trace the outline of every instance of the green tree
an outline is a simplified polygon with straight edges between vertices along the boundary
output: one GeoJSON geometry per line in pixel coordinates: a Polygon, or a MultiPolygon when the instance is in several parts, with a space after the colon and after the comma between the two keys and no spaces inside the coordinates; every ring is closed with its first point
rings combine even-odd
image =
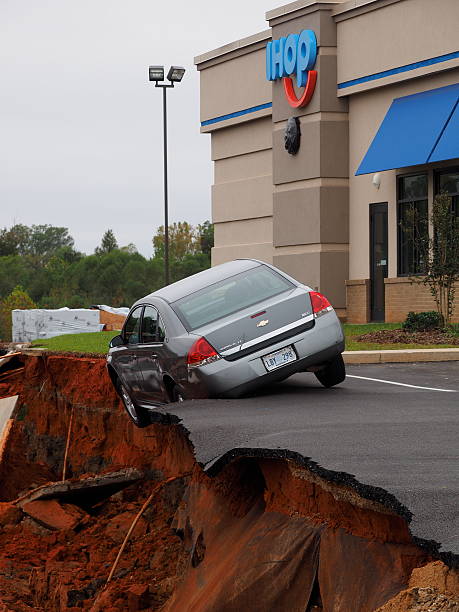
{"type": "Polygon", "coordinates": [[[73,250],[74,244],[74,239],[69,235],[67,227],[57,227],[50,225],[33,225],[30,227],[20,224],[15,224],[10,229],[4,228],[0,231],[0,256],[17,255],[31,257],[36,265],[41,265],[50,259],[58,250],[62,249],[73,250]]]}
{"type": "MultiPolygon", "coordinates": [[[[169,253],[171,280],[174,282],[210,267],[210,254],[213,243],[213,226],[208,220],[195,227],[187,222],[172,223],[169,227],[169,253]]],[[[164,226],[160,226],[153,239],[154,251],[153,261],[158,262],[157,266],[158,272],[155,280],[160,282],[160,286],[164,286],[164,226]]]]}
{"type": "Polygon", "coordinates": [[[22,255],[26,254],[29,246],[31,231],[27,226],[20,224],[15,224],[10,229],[4,228],[0,231],[0,256],[17,255],[22,255]]]}
{"type": "MultiPolygon", "coordinates": [[[[56,228],[46,225],[29,227],[15,224],[11,229],[0,229],[0,266],[0,301],[8,296],[20,284],[32,300],[42,308],[77,307],[86,307],[96,303],[105,303],[115,306],[129,306],[139,298],[162,287],[164,283],[164,232],[162,227],[155,238],[155,255],[150,259],[143,258],[132,243],[119,249],[112,231],[107,231],[97,254],[87,256],[76,251],[66,228],[56,228]]],[[[171,280],[175,281],[210,267],[210,251],[212,243],[212,227],[209,221],[195,227],[185,221],[171,225],[171,256],[170,260],[171,280]]]]}
{"type": "Polygon", "coordinates": [[[32,275],[27,259],[18,255],[0,256],[0,299],[5,297],[13,290],[15,286],[19,284],[25,287],[29,287],[32,275]]]}
{"type": "Polygon", "coordinates": [[[1,338],[5,341],[10,341],[12,336],[12,310],[17,309],[32,309],[37,307],[34,302],[21,286],[16,286],[8,296],[0,302],[0,330],[1,338]]]}
{"type": "Polygon", "coordinates": [[[138,253],[137,247],[132,243],[128,243],[130,244],[120,247],[120,249],[121,251],[126,252],[132,254],[138,253]]]}
{"type": "Polygon", "coordinates": [[[65,250],[59,255],[53,256],[45,266],[46,282],[48,289],[48,294],[45,299],[47,308],[56,308],[69,305],[75,292],[75,284],[72,278],[71,270],[72,264],[72,260],[68,261],[65,257],[65,250]]]}
{"type": "MultiPolygon", "coordinates": [[[[196,253],[197,240],[197,236],[195,228],[185,220],[184,222],[175,222],[169,226],[169,253],[170,259],[182,259],[187,255],[196,253]]],[[[164,243],[165,239],[164,232],[164,226],[160,226],[156,234],[153,239],[154,256],[164,258],[164,243]]]]}
{"type": "Polygon", "coordinates": [[[69,246],[63,246],[55,251],[54,256],[70,264],[75,262],[84,257],[83,253],[76,251],[73,247],[69,246]]]}
{"type": "Polygon", "coordinates": [[[101,245],[94,250],[97,255],[102,255],[110,252],[118,248],[118,244],[115,236],[112,230],[108,229],[104,234],[102,238],[101,245]]]}
{"type": "Polygon", "coordinates": [[[129,306],[139,298],[159,287],[160,283],[155,284],[150,277],[150,262],[138,253],[131,253],[118,249],[102,255],[91,255],[83,258],[71,266],[69,273],[72,284],[72,290],[76,296],[85,296],[88,304],[104,303],[114,306],[129,306]]]}
{"type": "Polygon", "coordinates": [[[199,250],[210,257],[211,253],[211,249],[214,245],[214,225],[207,220],[204,223],[197,226],[197,230],[199,242],[199,250]]]}
{"type": "Polygon", "coordinates": [[[74,245],[74,241],[68,232],[68,228],[62,227],[58,227],[47,224],[43,225],[32,225],[27,247],[27,254],[38,258],[42,261],[47,261],[60,249],[64,247],[69,247],[73,249],[74,245]]]}
{"type": "Polygon", "coordinates": [[[443,326],[449,325],[454,309],[455,285],[459,280],[459,216],[453,211],[451,197],[443,192],[434,198],[430,221],[433,231],[431,237],[422,227],[423,220],[419,218],[416,210],[411,211],[406,228],[415,248],[419,253],[420,263],[419,267],[420,277],[412,277],[411,282],[423,284],[428,287],[435,301],[437,311],[441,317],[443,326]]]}
{"type": "Polygon", "coordinates": [[[210,260],[209,255],[202,253],[197,253],[194,255],[187,255],[181,260],[176,260],[172,262],[171,269],[171,273],[172,283],[182,279],[197,273],[210,267],[210,260]]]}

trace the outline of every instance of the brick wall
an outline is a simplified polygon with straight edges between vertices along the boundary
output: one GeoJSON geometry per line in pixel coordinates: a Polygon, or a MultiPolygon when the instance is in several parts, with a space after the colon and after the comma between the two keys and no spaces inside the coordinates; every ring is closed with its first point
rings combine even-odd
{"type": "Polygon", "coordinates": [[[370,321],[370,279],[358,279],[356,280],[346,280],[346,323],[362,324],[370,321]]]}
{"type": "MultiPolygon", "coordinates": [[[[424,311],[436,310],[435,302],[428,288],[424,285],[410,282],[409,278],[401,277],[397,278],[389,278],[385,279],[385,312],[386,322],[399,322],[404,320],[409,311],[421,312],[424,311]]],[[[452,320],[454,322],[459,322],[459,306],[456,305],[455,311],[452,320]]],[[[456,304],[459,299],[459,284],[456,287],[456,304]]]]}

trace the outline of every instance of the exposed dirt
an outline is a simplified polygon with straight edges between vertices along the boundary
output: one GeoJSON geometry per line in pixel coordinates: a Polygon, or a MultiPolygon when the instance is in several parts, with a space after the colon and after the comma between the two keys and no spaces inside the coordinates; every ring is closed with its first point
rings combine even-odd
{"type": "Polygon", "coordinates": [[[396,329],[392,330],[380,330],[368,333],[355,337],[355,341],[368,343],[391,344],[401,343],[406,344],[419,344],[424,345],[428,344],[437,345],[446,344],[459,346],[459,337],[439,330],[412,332],[405,331],[402,329],[396,329]]]}
{"type": "Polygon", "coordinates": [[[103,359],[51,355],[23,358],[25,370],[0,379],[0,396],[20,394],[17,416],[12,424],[0,467],[0,611],[31,611],[89,610],[96,612],[148,610],[210,612],[325,611],[332,612],[401,612],[458,610],[458,572],[439,561],[434,546],[413,539],[409,530],[409,511],[384,490],[362,485],[348,475],[325,470],[313,462],[293,453],[243,449],[226,454],[207,474],[195,460],[187,432],[172,416],[141,431],[130,424],[107,376],[103,359]],[[141,471],[141,480],[114,494],[45,499],[23,498],[24,493],[46,482],[61,480],[67,437],[69,441],[66,473],[74,481],[130,467],[141,471]],[[107,584],[108,577],[128,531],[148,500],[116,567],[112,580],[107,584]]]}
{"type": "Polygon", "coordinates": [[[402,591],[376,611],[378,612],[457,612],[459,608],[459,573],[450,569],[443,564],[437,561],[420,568],[414,569],[411,575],[407,589],[402,591]]]}

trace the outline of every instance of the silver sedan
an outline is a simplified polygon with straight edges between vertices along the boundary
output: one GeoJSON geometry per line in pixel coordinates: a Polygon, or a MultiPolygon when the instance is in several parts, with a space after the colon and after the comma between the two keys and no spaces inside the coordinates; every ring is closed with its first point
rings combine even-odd
{"type": "Polygon", "coordinates": [[[131,419],[139,428],[149,423],[148,410],[171,401],[211,397],[238,397],[264,385],[283,380],[297,372],[312,371],[326,388],[344,381],[345,369],[341,354],[344,349],[344,339],[341,325],[332,306],[323,295],[302,284],[271,265],[253,259],[241,259],[214,267],[172,284],[146,296],[134,304],[127,318],[121,334],[112,339],[107,357],[108,371],[131,419]]]}

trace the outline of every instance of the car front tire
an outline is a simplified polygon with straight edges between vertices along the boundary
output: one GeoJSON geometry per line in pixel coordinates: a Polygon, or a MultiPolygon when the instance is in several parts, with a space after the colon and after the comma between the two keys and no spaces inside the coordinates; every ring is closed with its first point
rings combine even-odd
{"type": "Polygon", "coordinates": [[[344,381],[346,376],[345,365],[341,354],[331,362],[324,368],[316,372],[315,371],[315,376],[324,387],[329,388],[338,384],[344,381]]]}
{"type": "Polygon", "coordinates": [[[151,423],[148,417],[148,413],[143,409],[137,405],[131,397],[127,389],[122,382],[118,378],[117,383],[117,390],[120,397],[122,401],[126,411],[128,415],[132,421],[137,427],[141,428],[145,427],[151,423]]]}

